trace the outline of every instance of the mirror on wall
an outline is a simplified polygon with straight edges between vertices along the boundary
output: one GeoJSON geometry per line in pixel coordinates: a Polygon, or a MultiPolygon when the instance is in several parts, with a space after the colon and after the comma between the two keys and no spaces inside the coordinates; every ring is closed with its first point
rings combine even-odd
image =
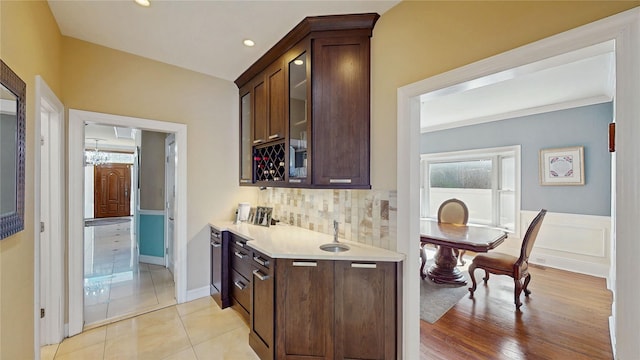
{"type": "Polygon", "coordinates": [[[0,240],[10,236],[24,229],[24,197],[25,163],[25,100],[26,84],[0,59],[0,240]]]}

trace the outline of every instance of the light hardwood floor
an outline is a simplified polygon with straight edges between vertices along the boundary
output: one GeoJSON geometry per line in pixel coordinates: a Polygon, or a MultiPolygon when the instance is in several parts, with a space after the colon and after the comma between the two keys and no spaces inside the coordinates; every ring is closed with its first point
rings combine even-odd
{"type": "Polygon", "coordinates": [[[529,269],[533,279],[528,287],[533,293],[524,300],[520,312],[516,312],[513,300],[513,281],[511,277],[491,275],[487,287],[482,282],[483,270],[476,270],[477,289],[472,300],[467,294],[456,305],[434,324],[420,321],[421,359],[528,359],[613,359],[608,323],[608,318],[611,314],[612,294],[606,288],[605,279],[549,268],[535,266],[529,269]]]}

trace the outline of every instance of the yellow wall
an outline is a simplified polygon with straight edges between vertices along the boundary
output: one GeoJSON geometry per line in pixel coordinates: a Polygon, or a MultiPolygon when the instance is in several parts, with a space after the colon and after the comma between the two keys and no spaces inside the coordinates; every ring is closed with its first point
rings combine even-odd
{"type": "Polygon", "coordinates": [[[225,218],[232,219],[234,206],[241,201],[255,202],[256,192],[254,188],[238,188],[238,151],[239,147],[238,102],[237,87],[231,82],[68,37],[63,37],[62,56],[62,70],[64,102],[67,108],[187,124],[187,151],[188,156],[187,203],[188,220],[187,277],[187,290],[209,286],[209,257],[208,252],[209,236],[208,221],[215,219],[225,218]]]}
{"type": "Polygon", "coordinates": [[[35,136],[34,132],[35,116],[34,100],[36,75],[41,75],[53,91],[60,97],[60,61],[61,35],[46,2],[12,1],[0,1],[0,57],[26,84],[26,141],[25,230],[11,237],[0,241],[0,360],[33,358],[34,340],[34,207],[34,153],[35,136]]]}
{"type": "Polygon", "coordinates": [[[396,127],[397,101],[397,88],[474,62],[629,9],[639,5],[640,1],[494,1],[404,1],[382,15],[376,26],[372,40],[372,68],[371,169],[372,187],[379,189],[396,189],[397,137],[396,127]]]}

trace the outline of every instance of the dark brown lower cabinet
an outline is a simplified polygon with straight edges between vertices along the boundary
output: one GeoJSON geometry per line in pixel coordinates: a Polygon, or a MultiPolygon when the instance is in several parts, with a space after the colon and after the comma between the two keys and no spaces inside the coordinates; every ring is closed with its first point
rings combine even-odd
{"type": "Polygon", "coordinates": [[[287,359],[291,360],[332,359],[396,359],[398,351],[399,262],[367,262],[353,261],[275,259],[275,261],[253,250],[253,276],[249,284],[252,288],[249,343],[261,359],[287,359]]]}
{"type": "Polygon", "coordinates": [[[397,263],[383,262],[367,262],[335,261],[335,341],[335,359],[395,359],[397,349],[396,316],[397,308],[396,269],[397,263]]]}
{"type": "Polygon", "coordinates": [[[272,360],[274,357],[274,317],[275,309],[274,305],[275,295],[275,288],[273,269],[275,265],[272,259],[254,250],[252,260],[253,267],[251,284],[252,288],[249,343],[261,360],[272,360]]]}
{"type": "Polygon", "coordinates": [[[306,260],[276,259],[276,359],[333,359],[334,346],[333,341],[333,308],[334,304],[333,261],[325,260],[306,260]]]}

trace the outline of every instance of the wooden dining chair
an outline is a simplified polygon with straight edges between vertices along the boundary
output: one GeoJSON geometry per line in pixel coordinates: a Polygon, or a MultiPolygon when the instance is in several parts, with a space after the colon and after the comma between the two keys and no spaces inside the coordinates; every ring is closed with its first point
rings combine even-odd
{"type": "MultiPolygon", "coordinates": [[[[438,210],[438,223],[446,223],[462,225],[467,225],[469,214],[468,209],[465,203],[458,199],[453,198],[445,201],[441,204],[438,210]]],[[[466,252],[466,250],[453,249],[454,255],[463,266],[465,263],[463,257],[466,252]]]]}
{"type": "Polygon", "coordinates": [[[543,208],[533,220],[529,226],[523,239],[521,247],[520,256],[516,257],[508,254],[497,252],[491,252],[484,254],[478,254],[473,260],[468,270],[473,285],[469,289],[471,298],[473,298],[474,291],[476,290],[476,282],[474,272],[476,268],[482,268],[485,272],[484,283],[487,284],[490,273],[501,275],[507,275],[513,278],[515,286],[514,291],[514,301],[516,306],[516,310],[519,310],[521,305],[520,298],[520,293],[524,290],[525,296],[529,296],[531,292],[527,289],[531,279],[531,275],[528,271],[528,260],[535,241],[542,224],[543,219],[547,211],[543,208]],[[524,278],[524,286],[521,280],[524,278]]]}

